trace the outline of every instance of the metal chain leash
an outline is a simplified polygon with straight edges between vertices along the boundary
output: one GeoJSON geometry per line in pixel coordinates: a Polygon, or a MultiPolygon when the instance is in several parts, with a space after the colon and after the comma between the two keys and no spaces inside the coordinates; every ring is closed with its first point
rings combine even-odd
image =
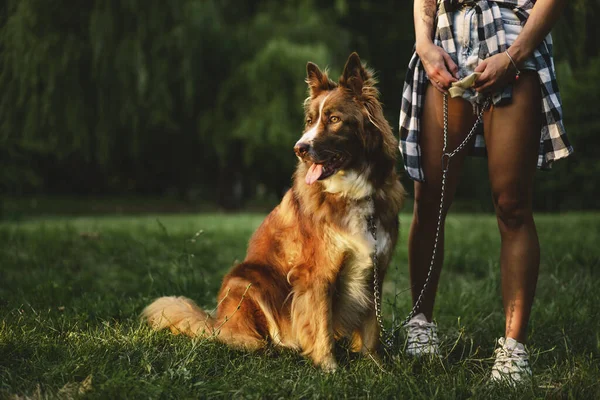
{"type": "MultiPolygon", "coordinates": [[[[375,313],[380,330],[379,335],[381,343],[383,343],[386,348],[390,348],[393,344],[393,340],[390,334],[385,329],[382,316],[381,307],[381,295],[379,283],[378,258],[377,254],[378,250],[377,243],[377,227],[374,216],[374,212],[367,217],[367,223],[368,229],[374,240],[374,249],[371,256],[373,268],[374,303],[375,313]]],[[[372,202],[372,197],[370,196],[367,199],[372,202]]],[[[374,201],[373,203],[373,209],[375,206],[374,201]]]]}
{"type": "Polygon", "coordinates": [[[464,148],[475,134],[478,126],[482,121],[483,114],[490,104],[490,98],[486,99],[483,105],[480,109],[475,122],[469,133],[459,145],[451,152],[447,152],[448,132],[448,99],[447,94],[443,94],[443,117],[444,121],[443,142],[442,156],[441,160],[442,168],[442,175],[440,201],[436,231],[430,264],[427,276],[422,289],[411,311],[402,324],[404,326],[414,317],[422,302],[430,282],[433,273],[437,251],[443,216],[443,211],[446,185],[450,162],[453,157],[464,148]]]}
{"type": "MultiPolygon", "coordinates": [[[[437,251],[443,216],[444,199],[445,195],[447,176],[449,170],[450,160],[467,145],[476,132],[477,128],[482,121],[484,111],[490,106],[490,99],[487,98],[478,113],[476,121],[468,134],[460,144],[451,152],[447,152],[448,132],[448,103],[447,94],[444,94],[443,101],[443,112],[444,124],[442,158],[442,176],[440,202],[436,231],[429,269],[427,276],[420,293],[411,311],[402,324],[402,326],[406,325],[414,316],[421,304],[430,282],[433,273],[437,251]]],[[[371,257],[373,265],[374,285],[374,305],[376,317],[380,330],[380,340],[387,349],[391,348],[393,344],[392,334],[388,334],[383,323],[381,308],[381,294],[379,286],[379,278],[377,249],[377,227],[373,213],[367,217],[367,223],[368,229],[375,241],[374,250],[371,257]]],[[[370,195],[366,200],[373,201],[370,195]]]]}

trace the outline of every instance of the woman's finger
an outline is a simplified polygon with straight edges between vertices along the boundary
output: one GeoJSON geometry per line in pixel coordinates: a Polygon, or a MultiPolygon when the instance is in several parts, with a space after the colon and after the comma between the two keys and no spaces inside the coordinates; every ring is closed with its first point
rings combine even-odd
{"type": "Polygon", "coordinates": [[[451,57],[448,53],[444,51],[442,55],[445,61],[447,67],[449,71],[455,79],[458,79],[458,74],[459,70],[458,66],[454,62],[451,57]]]}
{"type": "Polygon", "coordinates": [[[474,71],[475,72],[484,72],[487,66],[488,62],[487,60],[484,60],[478,64],[474,71]]]}
{"type": "Polygon", "coordinates": [[[496,82],[496,81],[491,79],[487,79],[487,80],[483,82],[478,86],[473,88],[478,92],[487,92],[491,90],[489,89],[492,89],[496,82]]]}
{"type": "MultiPolygon", "coordinates": [[[[484,70],[474,83],[473,88],[477,90],[479,88],[489,83],[491,78],[490,75],[489,71],[484,70]]],[[[479,71],[474,71],[477,72],[481,72],[479,71]]]]}
{"type": "Polygon", "coordinates": [[[430,81],[435,83],[439,86],[445,89],[446,88],[450,87],[451,82],[455,80],[446,69],[445,70],[445,65],[441,67],[435,67],[427,71],[427,75],[430,81]]]}
{"type": "Polygon", "coordinates": [[[430,79],[430,83],[439,91],[444,94],[445,93],[447,93],[447,91],[443,88],[439,82],[434,80],[435,79],[430,79]]]}
{"type": "Polygon", "coordinates": [[[451,83],[456,81],[456,78],[453,77],[449,71],[444,68],[445,69],[442,69],[438,70],[437,79],[438,83],[445,88],[449,88],[451,85],[451,83]]]}
{"type": "Polygon", "coordinates": [[[487,60],[483,60],[475,69],[474,72],[478,72],[482,73],[478,77],[473,85],[473,88],[477,90],[480,87],[485,84],[488,80],[489,75],[486,70],[487,64],[487,60]]]}

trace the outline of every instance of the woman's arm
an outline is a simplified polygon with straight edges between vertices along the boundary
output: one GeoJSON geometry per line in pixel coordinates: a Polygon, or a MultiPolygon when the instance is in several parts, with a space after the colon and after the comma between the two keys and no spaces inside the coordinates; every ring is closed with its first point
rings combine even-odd
{"type": "Polygon", "coordinates": [[[414,18],[416,42],[416,51],[432,84],[441,92],[445,92],[449,88],[451,83],[457,80],[458,68],[449,55],[444,50],[433,43],[434,26],[436,11],[436,0],[415,0],[414,5],[414,18]]]}
{"type": "Polygon", "coordinates": [[[559,17],[565,4],[565,0],[537,0],[523,29],[511,46],[509,52],[515,61],[517,65],[521,65],[527,58],[531,56],[537,47],[547,35],[555,24],[559,17]]]}
{"type": "Polygon", "coordinates": [[[414,0],[414,21],[416,41],[416,47],[418,51],[423,46],[433,44],[434,25],[436,12],[436,0],[414,0]]]}
{"type": "MultiPolygon", "coordinates": [[[[509,48],[508,52],[518,66],[522,64],[527,58],[531,56],[537,47],[551,30],[560,15],[566,0],[537,0],[524,27],[513,44],[509,48]]],[[[506,54],[496,54],[480,63],[475,70],[477,72],[482,72],[474,87],[478,92],[494,92],[500,89],[510,81],[514,75],[514,71],[510,71],[512,67],[510,60],[506,54]]]]}

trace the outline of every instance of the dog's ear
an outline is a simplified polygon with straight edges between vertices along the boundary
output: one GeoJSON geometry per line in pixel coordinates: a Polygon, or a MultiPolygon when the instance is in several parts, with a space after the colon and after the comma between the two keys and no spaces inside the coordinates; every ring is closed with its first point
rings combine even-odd
{"type": "Polygon", "coordinates": [[[339,81],[340,85],[352,91],[356,95],[361,95],[362,93],[363,87],[370,78],[370,74],[363,66],[357,53],[353,52],[349,57],[347,61],[339,81]]]}
{"type": "Polygon", "coordinates": [[[335,88],[336,84],[328,78],[327,74],[321,71],[317,65],[311,62],[307,62],[307,74],[306,83],[308,84],[311,98],[317,97],[322,91],[331,90],[335,88]]]}

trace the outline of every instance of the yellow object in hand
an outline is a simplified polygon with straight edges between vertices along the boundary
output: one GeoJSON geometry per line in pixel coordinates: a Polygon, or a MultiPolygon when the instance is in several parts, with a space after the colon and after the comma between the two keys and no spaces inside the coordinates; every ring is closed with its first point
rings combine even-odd
{"type": "Polygon", "coordinates": [[[465,77],[458,81],[452,83],[449,89],[450,96],[453,98],[457,97],[461,97],[465,91],[467,89],[471,88],[477,80],[481,73],[482,72],[473,72],[473,73],[465,77]]]}

